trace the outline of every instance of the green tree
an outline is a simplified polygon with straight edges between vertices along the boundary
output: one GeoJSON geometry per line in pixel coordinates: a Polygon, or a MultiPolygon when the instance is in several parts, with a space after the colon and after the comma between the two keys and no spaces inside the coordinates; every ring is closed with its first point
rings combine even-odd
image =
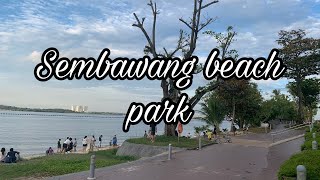
{"type": "Polygon", "coordinates": [[[217,129],[218,131],[220,125],[224,119],[226,115],[225,107],[223,103],[220,101],[215,92],[209,94],[209,96],[204,102],[200,103],[201,109],[200,111],[199,109],[200,114],[204,116],[199,119],[203,121],[208,125],[215,126],[217,129]]]}
{"type": "Polygon", "coordinates": [[[246,124],[256,125],[260,125],[259,114],[260,112],[263,99],[259,90],[257,84],[250,82],[252,83],[249,83],[247,88],[244,88],[244,90],[242,98],[237,100],[237,119],[238,119],[237,123],[240,128],[243,128],[243,125],[246,124]]]}
{"type": "MultiPolygon", "coordinates": [[[[303,95],[302,104],[307,108],[305,108],[307,112],[306,111],[306,116],[309,121],[312,121],[313,116],[316,114],[317,109],[320,98],[320,80],[315,78],[311,78],[309,79],[304,79],[301,83],[301,91],[303,95]]],[[[298,95],[297,88],[297,82],[290,82],[287,86],[291,95],[295,98],[297,99],[298,95]]]]}
{"type": "Polygon", "coordinates": [[[279,90],[273,90],[273,94],[271,98],[272,99],[267,100],[262,103],[260,114],[260,119],[265,122],[267,122],[271,120],[282,120],[289,121],[295,119],[297,116],[297,110],[295,102],[291,100],[290,99],[287,95],[281,94],[279,90]]]}
{"type": "Polygon", "coordinates": [[[283,60],[287,67],[287,70],[285,74],[286,78],[295,80],[296,84],[296,89],[298,100],[298,121],[301,122],[303,121],[303,95],[301,87],[301,82],[308,76],[318,74],[320,71],[320,40],[312,38],[306,37],[306,32],[300,29],[298,30],[285,31],[283,30],[279,32],[279,39],[277,40],[278,44],[282,46],[280,50],[281,52],[280,56],[283,60]]]}
{"type": "Polygon", "coordinates": [[[262,97],[258,89],[256,84],[251,82],[247,80],[238,80],[234,78],[225,81],[221,84],[217,90],[217,92],[221,102],[225,102],[227,113],[230,117],[231,115],[232,123],[235,122],[242,128],[244,124],[255,123],[256,117],[260,108],[262,101],[262,97]]]}

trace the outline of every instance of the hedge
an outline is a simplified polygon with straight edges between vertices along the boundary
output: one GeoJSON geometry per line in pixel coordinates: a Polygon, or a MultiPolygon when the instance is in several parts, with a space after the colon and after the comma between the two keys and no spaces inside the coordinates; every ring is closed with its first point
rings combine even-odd
{"type": "Polygon", "coordinates": [[[308,150],[304,151],[294,155],[289,159],[282,164],[278,172],[278,179],[281,180],[285,177],[296,177],[296,167],[299,165],[303,165],[306,167],[307,171],[307,179],[310,180],[319,180],[320,176],[320,151],[308,150]]]}
{"type": "Polygon", "coordinates": [[[316,139],[315,139],[319,144],[320,142],[320,126],[319,124],[315,124],[311,132],[310,133],[309,129],[306,129],[305,137],[305,141],[301,146],[301,150],[303,151],[299,153],[292,156],[286,161],[282,164],[278,172],[278,179],[280,180],[285,179],[296,178],[296,167],[299,165],[303,165],[306,167],[307,171],[307,179],[310,180],[319,180],[320,178],[320,150],[312,150],[313,133],[315,132],[316,134],[316,139]]]}

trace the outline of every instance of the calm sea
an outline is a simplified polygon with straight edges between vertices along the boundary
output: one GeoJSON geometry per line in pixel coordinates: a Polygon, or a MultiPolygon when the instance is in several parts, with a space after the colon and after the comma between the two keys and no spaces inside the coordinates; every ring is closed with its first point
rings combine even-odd
{"type": "MultiPolygon", "coordinates": [[[[10,111],[0,111],[0,148],[5,147],[7,151],[11,147],[21,152],[22,156],[29,156],[44,153],[48,147],[53,147],[56,151],[57,142],[60,137],[62,141],[69,137],[76,138],[80,147],[82,139],[85,135],[90,136],[94,135],[97,139],[99,135],[103,135],[102,144],[105,146],[109,145],[109,142],[114,135],[117,135],[119,144],[120,144],[125,140],[132,137],[142,137],[146,129],[148,132],[149,126],[142,123],[137,124],[130,127],[130,131],[127,133],[122,132],[122,125],[124,116],[118,115],[96,115],[86,114],[52,113],[24,112],[10,111]]],[[[196,120],[192,120],[190,123],[184,126],[184,130],[182,135],[187,135],[189,132],[194,135],[194,126],[200,126],[204,124],[203,122],[196,120]]],[[[164,124],[162,123],[157,126],[158,134],[163,134],[164,128],[164,124]]],[[[221,124],[222,128],[226,128],[230,127],[230,123],[226,121],[221,124]]]]}

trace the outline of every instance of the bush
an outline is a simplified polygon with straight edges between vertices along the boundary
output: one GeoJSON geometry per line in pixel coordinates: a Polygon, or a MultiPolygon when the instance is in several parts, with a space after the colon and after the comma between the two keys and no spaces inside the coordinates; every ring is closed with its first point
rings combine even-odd
{"type": "Polygon", "coordinates": [[[289,159],[282,164],[278,172],[278,178],[279,180],[283,178],[284,177],[296,177],[296,167],[299,165],[303,165],[306,167],[307,171],[307,179],[310,180],[319,180],[320,174],[320,151],[309,150],[305,150],[307,151],[304,151],[294,155],[289,159]]]}
{"type": "MultiPolygon", "coordinates": [[[[311,135],[315,132],[316,134],[316,139],[315,139],[318,143],[319,145],[320,141],[320,132],[315,131],[318,130],[320,129],[314,128],[312,132],[306,132],[304,138],[305,136],[305,140],[304,144],[301,145],[301,151],[306,150],[312,150],[312,142],[314,139],[313,140],[313,135],[311,135]]],[[[315,125],[314,127],[316,127],[315,125]]]]}

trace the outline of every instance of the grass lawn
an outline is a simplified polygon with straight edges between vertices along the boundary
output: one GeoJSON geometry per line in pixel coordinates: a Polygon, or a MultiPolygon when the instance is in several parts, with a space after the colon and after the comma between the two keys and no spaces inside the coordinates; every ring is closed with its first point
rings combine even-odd
{"type": "MultiPolygon", "coordinates": [[[[194,148],[198,147],[198,143],[199,143],[197,138],[193,139],[195,138],[190,139],[185,137],[180,137],[178,143],[178,137],[169,136],[165,136],[161,135],[162,136],[156,136],[156,139],[154,143],[150,143],[152,142],[148,139],[143,137],[141,138],[135,138],[126,140],[127,142],[132,143],[139,144],[143,144],[157,146],[167,146],[170,144],[175,147],[186,148],[194,148]]],[[[205,141],[202,137],[202,145],[207,145],[213,143],[212,141],[206,140],[205,141]]]]}
{"type": "Polygon", "coordinates": [[[279,170],[278,175],[279,180],[281,180],[283,176],[284,177],[296,177],[296,167],[299,165],[303,165],[306,167],[307,171],[307,179],[310,180],[319,180],[320,174],[320,151],[318,150],[306,150],[294,155],[289,159],[282,164],[279,170]]]}
{"type": "MultiPolygon", "coordinates": [[[[8,164],[0,163],[0,169],[1,179],[9,179],[21,177],[46,177],[60,175],[77,172],[89,170],[90,160],[92,154],[69,154],[61,155],[59,154],[51,156],[34,158],[35,159],[21,161],[15,164],[8,164]]],[[[135,160],[135,157],[123,156],[116,156],[116,148],[111,150],[99,151],[95,152],[96,156],[96,168],[104,167],[126,162],[135,160]]]]}

